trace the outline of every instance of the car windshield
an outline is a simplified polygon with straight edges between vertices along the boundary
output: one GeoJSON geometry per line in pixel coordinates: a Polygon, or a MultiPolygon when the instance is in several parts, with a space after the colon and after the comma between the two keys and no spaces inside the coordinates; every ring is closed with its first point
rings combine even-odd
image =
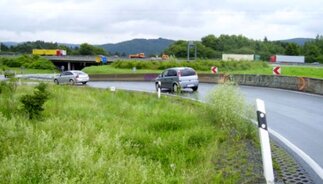
{"type": "Polygon", "coordinates": [[[196,72],[192,69],[187,68],[182,70],[181,71],[181,76],[189,76],[196,75],[196,72]]]}

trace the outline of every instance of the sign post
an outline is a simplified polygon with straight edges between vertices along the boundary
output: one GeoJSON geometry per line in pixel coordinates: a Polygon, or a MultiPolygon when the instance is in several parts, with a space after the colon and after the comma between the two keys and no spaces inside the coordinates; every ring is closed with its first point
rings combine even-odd
{"type": "Polygon", "coordinates": [[[161,94],[161,81],[158,81],[157,87],[158,89],[157,88],[158,98],[160,98],[161,94]]]}
{"type": "Polygon", "coordinates": [[[257,107],[257,114],[259,133],[261,146],[262,158],[263,162],[264,176],[267,183],[268,184],[274,184],[274,179],[273,168],[271,152],[269,137],[268,129],[267,125],[265,108],[264,101],[260,99],[256,99],[257,107]]]}

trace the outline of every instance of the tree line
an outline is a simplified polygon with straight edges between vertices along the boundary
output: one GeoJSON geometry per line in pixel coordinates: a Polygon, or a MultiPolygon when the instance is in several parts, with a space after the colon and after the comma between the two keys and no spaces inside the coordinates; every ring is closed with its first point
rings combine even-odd
{"type": "MultiPolygon", "coordinates": [[[[201,58],[210,59],[221,59],[223,53],[240,54],[254,54],[259,55],[261,60],[268,61],[271,55],[304,55],[306,62],[310,63],[314,62],[318,62],[323,63],[323,36],[318,35],[314,40],[306,42],[303,46],[293,43],[289,43],[278,41],[269,41],[266,37],[262,40],[253,40],[241,35],[221,35],[218,37],[212,34],[201,38],[201,40],[194,43],[197,48],[197,57],[201,58]]],[[[164,53],[180,58],[185,58],[187,55],[188,41],[180,40],[175,42],[166,49],[164,53]]],[[[192,57],[194,54],[194,48],[191,49],[190,53],[192,57]]]]}
{"type": "Polygon", "coordinates": [[[11,46],[9,47],[1,43],[1,52],[9,54],[31,54],[33,49],[57,49],[66,50],[68,55],[107,55],[106,51],[102,48],[91,45],[87,43],[84,43],[79,46],[69,46],[56,43],[40,41],[31,42],[29,41],[17,45],[15,46],[11,46]]]}

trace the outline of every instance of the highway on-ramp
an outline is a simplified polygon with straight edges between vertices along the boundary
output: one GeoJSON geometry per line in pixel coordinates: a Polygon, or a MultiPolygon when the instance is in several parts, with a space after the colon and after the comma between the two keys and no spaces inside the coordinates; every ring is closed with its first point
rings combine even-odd
{"type": "MultiPolygon", "coordinates": [[[[302,157],[309,166],[311,172],[319,179],[323,166],[323,96],[286,90],[268,88],[244,86],[240,86],[241,92],[247,98],[248,103],[255,104],[257,98],[264,100],[266,106],[268,126],[276,133],[286,138],[288,142],[300,149],[305,155],[297,155],[302,157]],[[306,162],[308,159],[312,162],[306,162]]],[[[105,88],[114,87],[117,89],[122,89],[152,92],[156,90],[153,82],[89,82],[88,85],[94,87],[105,88]]],[[[219,85],[201,83],[197,92],[185,91],[180,95],[197,100],[205,101],[208,93],[219,85]]]]}

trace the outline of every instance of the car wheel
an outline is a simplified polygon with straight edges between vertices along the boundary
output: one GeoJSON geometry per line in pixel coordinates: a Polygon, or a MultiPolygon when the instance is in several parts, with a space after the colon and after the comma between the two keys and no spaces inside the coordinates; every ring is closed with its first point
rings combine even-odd
{"type": "Polygon", "coordinates": [[[174,83],[176,84],[173,84],[173,89],[171,90],[175,93],[180,93],[181,92],[181,88],[178,84],[174,83]]]}
{"type": "Polygon", "coordinates": [[[59,83],[57,79],[56,80],[55,78],[54,83],[58,85],[59,83]]]}
{"type": "Polygon", "coordinates": [[[73,79],[70,79],[69,82],[70,85],[74,85],[74,83],[75,83],[73,79]]]}
{"type": "Polygon", "coordinates": [[[198,86],[194,86],[196,87],[192,87],[193,92],[194,91],[197,91],[198,90],[198,86]]]}
{"type": "Polygon", "coordinates": [[[82,82],[83,86],[84,85],[88,82],[82,82]]]}

